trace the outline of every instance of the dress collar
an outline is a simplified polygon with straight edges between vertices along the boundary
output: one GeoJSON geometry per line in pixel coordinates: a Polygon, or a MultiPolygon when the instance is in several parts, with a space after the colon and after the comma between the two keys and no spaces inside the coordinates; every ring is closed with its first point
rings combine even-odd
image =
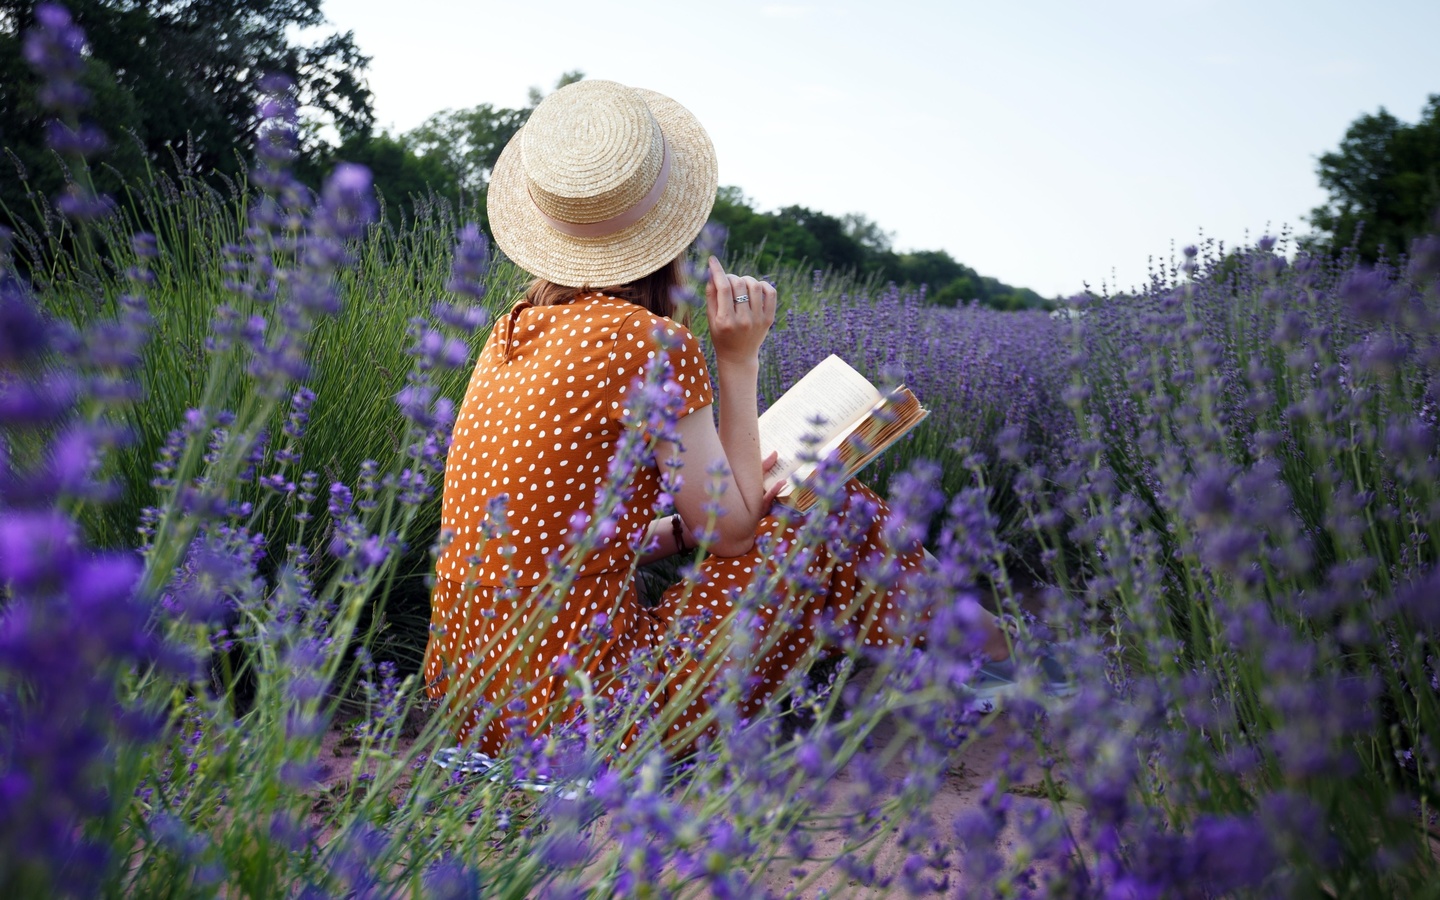
{"type": "MultiPolygon", "coordinates": [[[[509,310],[500,335],[502,355],[506,360],[510,359],[514,344],[514,331],[519,318],[525,310],[537,308],[534,304],[522,296],[509,310]]],[[[589,292],[575,296],[570,300],[553,305],[557,307],[569,307],[597,303],[606,303],[614,305],[634,305],[627,301],[598,292],[589,292]]]]}

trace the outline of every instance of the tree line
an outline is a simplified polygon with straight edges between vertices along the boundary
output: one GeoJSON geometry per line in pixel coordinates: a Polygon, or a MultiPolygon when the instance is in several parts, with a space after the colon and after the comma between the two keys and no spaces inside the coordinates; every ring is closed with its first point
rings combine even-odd
{"type": "Polygon", "coordinates": [[[711,218],[727,228],[729,248],[754,254],[762,270],[770,270],[785,262],[806,261],[818,268],[845,271],[899,285],[927,286],[927,301],[941,306],[976,302],[999,309],[1048,308],[1054,305],[1032,289],[1015,287],[979,273],[954,259],[944,250],[897,252],[891,246],[892,235],[861,214],[853,213],[840,217],[794,205],[763,213],[736,186],[721,186],[711,218]]]}
{"type": "MultiPolygon", "coordinates": [[[[94,123],[113,139],[106,162],[92,173],[100,190],[115,191],[123,182],[145,183],[158,171],[186,170],[193,174],[232,178],[242,175],[254,145],[258,79],[275,71],[291,77],[305,126],[298,174],[314,184],[339,159],[366,165],[393,221],[412,213],[416,203],[434,196],[469,207],[483,220],[485,186],[498,155],[545,94],[532,87],[526,105],[514,109],[487,104],[437,113],[415,128],[397,135],[374,129],[373,96],[363,78],[370,61],[357,46],[352,32],[333,32],[304,44],[294,35],[315,33],[326,25],[319,0],[69,0],[66,4],[91,45],[82,84],[93,96],[94,123]]],[[[1316,232],[1304,239],[1315,250],[1353,249],[1366,261],[1403,251],[1412,239],[1434,227],[1431,216],[1440,204],[1440,95],[1431,96],[1417,124],[1404,123],[1383,109],[1354,121],[1337,150],[1320,156],[1316,173],[1330,200],[1308,216],[1316,232]]],[[[939,304],[974,302],[1007,309],[1048,305],[1038,293],[983,276],[941,250],[897,252],[888,233],[861,214],[838,216],[796,205],[763,212],[735,185],[718,192],[713,219],[726,227],[731,251],[754,253],[762,270],[797,261],[903,285],[928,285],[930,301],[939,304]]],[[[0,0],[0,146],[7,157],[0,165],[25,175],[0,177],[0,206],[14,224],[33,214],[30,197],[55,195],[66,177],[60,162],[44,149],[44,117],[35,95],[39,83],[22,56],[22,35],[34,19],[35,0],[0,0]]],[[[556,88],[584,77],[579,71],[562,74],[556,88]]]]}

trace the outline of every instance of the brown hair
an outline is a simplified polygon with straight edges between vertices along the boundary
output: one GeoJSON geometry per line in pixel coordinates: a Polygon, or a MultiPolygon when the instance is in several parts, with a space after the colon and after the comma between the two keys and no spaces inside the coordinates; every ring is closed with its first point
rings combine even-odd
{"type": "Polygon", "coordinates": [[[597,287],[587,285],[580,288],[560,286],[542,278],[534,279],[525,291],[524,299],[537,307],[566,303],[583,294],[597,292],[642,306],[658,315],[673,318],[676,310],[673,296],[685,279],[683,254],[655,271],[625,285],[597,287]]]}

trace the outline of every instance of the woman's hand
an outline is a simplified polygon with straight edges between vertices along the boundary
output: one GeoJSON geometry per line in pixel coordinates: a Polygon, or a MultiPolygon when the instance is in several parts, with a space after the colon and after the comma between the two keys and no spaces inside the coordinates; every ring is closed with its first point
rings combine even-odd
{"type": "Polygon", "coordinates": [[[764,475],[774,464],[775,453],[769,460],[761,459],[758,423],[758,351],[775,318],[777,294],[773,286],[754,278],[726,274],[716,258],[709,259],[711,279],[706,289],[707,311],[711,341],[717,356],[718,422],[709,406],[688,414],[676,424],[680,442],[667,445],[658,454],[663,461],[678,455],[686,475],[676,497],[676,508],[691,525],[711,520],[715,503],[724,511],[715,522],[715,538],[707,549],[720,556],[736,556],[747,552],[753,547],[755,527],[773,503],[776,491],[764,488],[764,475]],[[715,471],[722,472],[717,492],[711,497],[710,476],[715,471]]]}
{"type": "MultiPolygon", "coordinates": [[[[762,499],[760,508],[762,516],[770,514],[781,490],[785,487],[787,481],[782,479],[767,489],[762,499]]],[[[765,477],[769,476],[779,461],[779,451],[772,451],[769,455],[762,460],[762,471],[765,477]]]]}
{"type": "Polygon", "coordinates": [[[711,278],[706,287],[707,313],[711,340],[719,363],[723,365],[755,363],[758,359],[758,351],[775,318],[778,294],[772,285],[749,276],[737,276],[726,273],[717,259],[711,255],[709,262],[711,278]]]}

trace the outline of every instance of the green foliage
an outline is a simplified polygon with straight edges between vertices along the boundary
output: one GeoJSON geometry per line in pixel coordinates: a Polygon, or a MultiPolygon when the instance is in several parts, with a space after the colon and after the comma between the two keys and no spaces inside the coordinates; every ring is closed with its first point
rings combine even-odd
{"type": "MultiPolygon", "coordinates": [[[[351,33],[333,34],[310,46],[295,43],[293,31],[325,25],[319,0],[188,0],[162,4],[137,4],[112,0],[76,0],[66,6],[85,32],[93,58],[106,62],[120,84],[134,95],[139,112],[141,137],[152,160],[164,160],[169,147],[184,147],[202,171],[237,172],[236,150],[248,151],[253,139],[256,82],[266,74],[283,73],[295,80],[301,104],[313,123],[331,125],[343,133],[367,131],[373,122],[371,95],[361,77],[370,60],[358,51],[351,33]]],[[[23,32],[34,14],[32,0],[2,0],[0,19],[16,26],[12,34],[23,32]]]]}
{"type": "MultiPolygon", "coordinates": [[[[5,154],[0,163],[0,222],[21,217],[33,222],[38,219],[39,198],[54,196],[66,181],[66,172],[59,158],[45,148],[44,125],[48,117],[36,101],[38,80],[21,55],[21,36],[0,26],[0,151],[5,154]]],[[[113,193],[124,178],[143,177],[145,170],[144,149],[135,138],[144,126],[134,92],[119,82],[111,66],[97,57],[88,57],[80,82],[94,97],[92,121],[107,134],[118,137],[101,165],[93,174],[97,190],[113,193]]]]}
{"type": "MultiPolygon", "coordinates": [[[[339,160],[364,164],[372,171],[376,191],[386,204],[387,218],[395,225],[403,216],[416,214],[416,206],[430,197],[470,207],[470,218],[489,232],[484,200],[490,173],[504,147],[545,95],[538,87],[531,87],[529,105],[517,109],[497,107],[486,102],[466,109],[440,111],[412,130],[396,135],[358,131],[348,134],[340,146],[304,164],[301,175],[308,183],[319,183],[319,175],[339,160]]],[[[571,71],[557,79],[556,90],[583,78],[583,72],[571,71]]]]}
{"type": "MultiPolygon", "coordinates": [[[[19,245],[42,301],[51,313],[78,324],[114,315],[128,286],[123,271],[138,262],[128,240],[135,231],[153,231],[162,252],[148,267],[156,279],[148,292],[156,333],[145,349],[142,385],[146,399],[127,423],[135,440],[113,456],[114,474],[129,487],[122,501],[94,512],[88,524],[93,540],[103,546],[133,546],[141,509],[155,503],[149,466],[186,409],[200,406],[208,382],[205,340],[220,304],[234,302],[223,265],[227,246],[242,240],[250,196],[243,182],[224,193],[198,178],[161,176],[153,185],[132,187],[116,216],[92,232],[92,240],[19,245]]],[[[382,223],[351,248],[355,261],[339,281],[343,312],[317,327],[310,350],[311,386],[318,394],[300,468],[353,482],[363,460],[390,458],[404,432],[404,420],[393,400],[410,366],[406,338],[408,322],[444,296],[459,213],[450,204],[434,201],[422,205],[419,217],[400,227],[382,223]]],[[[218,408],[237,409],[251,392],[251,380],[242,373],[209,373],[210,384],[224,386],[208,400],[218,408]]],[[[524,274],[504,263],[493,268],[491,302],[510,302],[524,274]]],[[[294,522],[280,513],[264,532],[280,548],[293,539],[294,522]]],[[[438,533],[438,500],[423,509],[417,519],[419,532],[438,533]]],[[[467,377],[462,371],[440,385],[443,392],[458,399],[467,377]]],[[[269,424],[270,434],[279,434],[285,411],[280,409],[269,424]]]]}
{"type": "Polygon", "coordinates": [[[894,255],[891,279],[900,284],[926,285],[931,288],[930,301],[938,305],[951,306],[973,302],[999,310],[1048,309],[1053,305],[1033,290],[1013,287],[989,276],[984,276],[953,259],[946,251],[923,251],[894,255]]]}
{"type": "Polygon", "coordinates": [[[479,193],[485,188],[494,165],[505,146],[528,118],[531,108],[513,109],[496,107],[486,102],[473,107],[460,110],[447,110],[434,114],[418,127],[404,134],[403,142],[420,156],[439,163],[462,188],[471,193],[479,193]]]}
{"type": "MultiPolygon", "coordinates": [[[[325,25],[320,0],[182,0],[160,4],[107,0],[74,0],[65,4],[86,35],[89,48],[85,84],[95,97],[91,107],[96,123],[116,141],[116,150],[106,162],[116,173],[96,176],[100,190],[115,190],[119,180],[144,178],[146,160],[153,167],[170,167],[177,157],[189,172],[238,176],[253,146],[258,79],[268,74],[286,74],[294,81],[306,127],[305,156],[321,158],[330,147],[321,136],[331,130],[343,136],[367,133],[373,124],[372,97],[362,78],[369,61],[357,48],[352,33],[331,34],[308,46],[295,41],[295,31],[325,25]]],[[[0,145],[15,154],[40,196],[50,196],[64,177],[57,162],[44,149],[43,118],[34,100],[37,82],[20,56],[21,37],[34,18],[35,0],[0,0],[0,145]]],[[[20,179],[0,178],[0,201],[12,216],[35,222],[20,179]]]]}
{"type": "MultiPolygon", "coordinates": [[[[459,205],[465,193],[455,171],[438,155],[421,155],[403,138],[383,132],[377,135],[351,135],[332,154],[334,159],[364,165],[371,171],[377,196],[383,203],[388,221],[396,226],[403,215],[414,215],[417,202],[432,198],[459,205]]],[[[477,221],[483,210],[475,210],[477,221]]]]}
{"type": "Polygon", "coordinates": [[[1322,154],[1316,170],[1322,187],[1330,194],[1328,203],[1311,211],[1310,221],[1322,234],[1313,244],[1323,244],[1333,252],[1352,247],[1363,261],[1374,262],[1384,253],[1392,255],[1407,251],[1412,241],[1436,226],[1432,217],[1440,206],[1440,94],[1432,94],[1415,125],[1402,123],[1382,107],[1376,114],[1365,114],[1350,125],[1338,150],[1322,154]]]}
{"type": "MultiPolygon", "coordinates": [[[[516,134],[545,95],[538,87],[530,87],[528,106],[520,108],[502,108],[486,102],[467,109],[440,111],[401,137],[401,142],[419,156],[444,168],[463,191],[472,196],[483,195],[490,173],[507,143],[516,134]]],[[[555,90],[583,79],[584,74],[578,70],[564,73],[556,82],[555,90]]]]}
{"type": "Polygon", "coordinates": [[[717,192],[717,198],[710,218],[726,228],[727,242],[731,252],[747,249],[752,250],[757,265],[762,271],[770,272],[780,260],[819,260],[819,246],[805,230],[774,214],[761,213],[754,209],[751,201],[735,186],[721,186],[717,192]]]}

